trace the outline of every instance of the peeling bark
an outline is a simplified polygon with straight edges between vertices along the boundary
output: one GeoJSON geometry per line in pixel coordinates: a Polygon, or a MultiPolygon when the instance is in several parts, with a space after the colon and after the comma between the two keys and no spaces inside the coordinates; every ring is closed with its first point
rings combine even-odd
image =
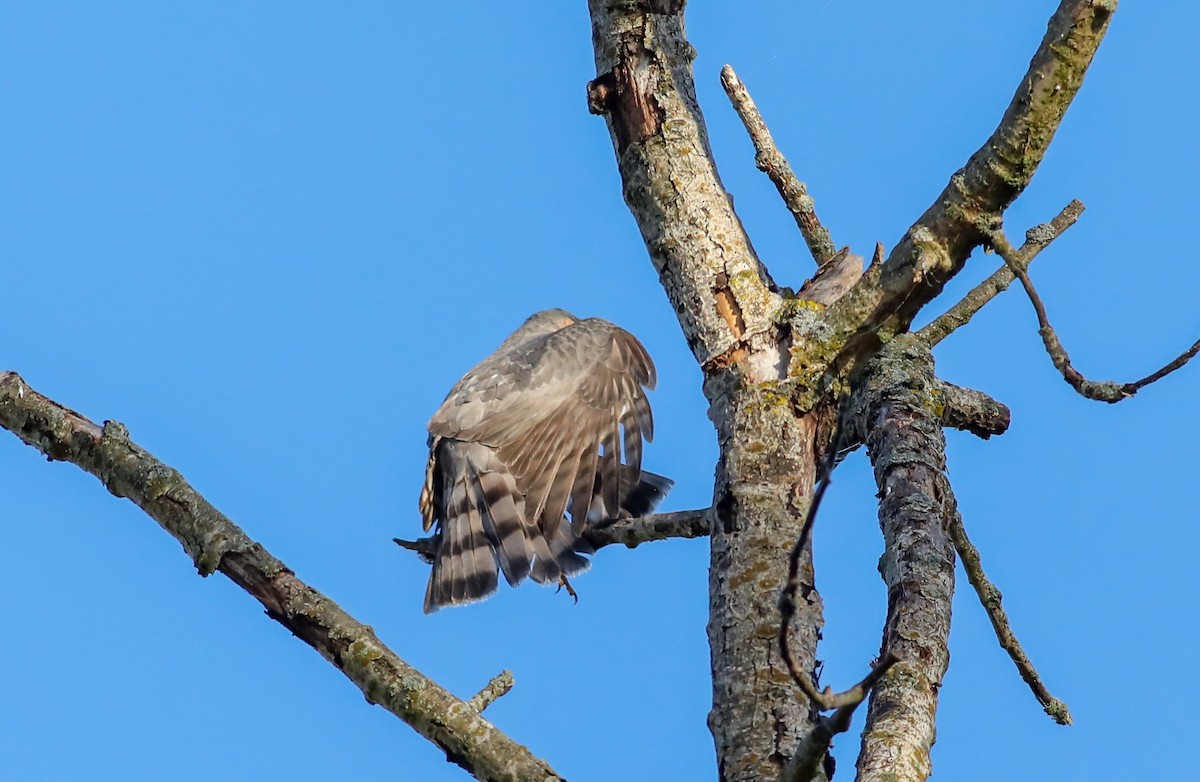
{"type": "MultiPolygon", "coordinates": [[[[774,352],[778,334],[772,320],[779,301],[773,282],[756,255],[717,173],[694,88],[691,66],[695,53],[684,34],[682,2],[630,2],[626,0],[590,0],[597,78],[588,86],[589,110],[605,116],[612,136],[626,202],[633,213],[660,278],[694,355],[703,367],[725,368],[759,348],[774,352]]],[[[757,379],[774,380],[774,362],[769,361],[755,372],[757,379]]]]}

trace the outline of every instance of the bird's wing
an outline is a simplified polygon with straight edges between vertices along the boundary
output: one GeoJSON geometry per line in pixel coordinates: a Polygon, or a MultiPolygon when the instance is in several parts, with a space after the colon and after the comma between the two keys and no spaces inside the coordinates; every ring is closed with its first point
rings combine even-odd
{"type": "Polygon", "coordinates": [[[645,390],[655,387],[655,367],[643,346],[628,332],[602,319],[586,319],[491,356],[460,380],[430,422],[430,434],[493,446],[525,497],[527,518],[553,540],[569,503],[576,532],[581,531],[589,508],[603,516],[616,517],[624,483],[639,481],[643,442],[653,438],[653,421],[645,390]],[[621,470],[622,454],[629,469],[621,470]]]}

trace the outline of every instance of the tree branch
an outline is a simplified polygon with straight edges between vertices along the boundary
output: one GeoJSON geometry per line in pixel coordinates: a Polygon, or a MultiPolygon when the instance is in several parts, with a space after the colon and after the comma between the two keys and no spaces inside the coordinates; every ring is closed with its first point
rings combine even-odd
{"type": "Polygon", "coordinates": [[[1049,322],[1045,307],[1032,282],[1021,263],[1018,251],[1013,248],[1001,230],[988,231],[988,239],[1011,271],[1021,282],[1035,310],[1039,324],[1039,332],[1050,358],[1066,382],[1085,398],[1108,403],[1116,403],[1133,396],[1142,388],[1165,377],[1188,363],[1200,350],[1200,339],[1174,360],[1155,372],[1137,381],[1122,384],[1114,381],[1094,381],[1085,377],[1074,368],[1064,347],[1049,322]]]}
{"type": "Polygon", "coordinates": [[[962,562],[968,578],[988,616],[1000,644],[1014,662],[1021,676],[1048,714],[1060,725],[1068,725],[1073,722],[1067,705],[1050,693],[1013,632],[1008,617],[1002,606],[1003,595],[989,580],[983,570],[979,551],[968,538],[961,514],[955,508],[948,518],[947,529],[962,562]]]}
{"type": "Polygon", "coordinates": [[[589,111],[605,116],[611,133],[625,199],[639,227],[653,263],[695,357],[708,373],[740,363],[754,347],[775,342],[772,317],[780,302],[774,283],[756,256],[717,172],[695,93],[691,64],[695,54],[683,31],[683,0],[588,0],[598,76],[588,86],[589,111]]]}
{"type": "MultiPolygon", "coordinates": [[[[620,544],[632,549],[644,543],[675,538],[688,538],[707,537],[711,530],[711,508],[705,509],[656,514],[642,517],[621,519],[587,530],[583,536],[595,550],[614,544],[620,544]]],[[[413,551],[429,562],[436,550],[434,535],[414,540],[394,538],[394,542],[403,548],[413,551]]]]}
{"type": "Polygon", "coordinates": [[[995,220],[1026,187],[1043,158],[1099,47],[1117,4],[1114,0],[1062,0],[1032,61],[996,131],[952,178],[942,193],[906,233],[883,265],[871,270],[819,319],[830,335],[826,343],[803,358],[805,366],[854,365],[870,356],[880,344],[907,330],[916,314],[960,271],[973,249],[986,239],[980,229],[982,219],[995,220]]]}
{"type": "Polygon", "coordinates": [[[885,545],[879,569],[888,587],[888,611],[881,648],[901,659],[873,688],[858,763],[858,782],[919,782],[929,777],[939,689],[949,661],[948,643],[954,582],[954,551],[943,524],[956,505],[945,472],[945,439],[936,409],[940,383],[934,375],[932,355],[912,334],[896,338],[871,360],[856,388],[850,426],[864,433],[880,494],[879,517],[885,545]]]}
{"type": "MultiPolygon", "coordinates": [[[[1006,261],[998,270],[974,288],[960,301],[917,333],[927,346],[933,347],[956,330],[967,324],[980,309],[1000,293],[1006,290],[1015,278],[1014,273],[1006,261]]],[[[1081,201],[1074,200],[1049,222],[1027,230],[1025,243],[1015,254],[1014,261],[1025,270],[1036,256],[1077,221],[1085,209],[1081,201]]]]}
{"type": "Polygon", "coordinates": [[[767,174],[776,187],[787,208],[795,220],[814,259],[819,266],[830,260],[836,251],[832,238],[817,216],[813,200],[808,194],[805,183],[798,179],[786,159],[779,151],[774,140],[749,92],[728,63],[721,71],[721,83],[747,131],[756,151],[755,163],[757,168],[767,174]]]}
{"type": "Polygon", "coordinates": [[[477,712],[481,713],[496,700],[505,695],[512,689],[515,683],[512,672],[505,670],[491,679],[487,685],[479,692],[468,700],[466,704],[477,712]]]}
{"type": "Polygon", "coordinates": [[[810,543],[812,530],[820,504],[830,484],[845,433],[845,418],[848,396],[839,405],[836,427],[820,468],[818,483],[810,503],[799,535],[789,554],[789,564],[787,580],[778,600],[780,619],[777,635],[780,655],[797,686],[802,690],[814,708],[822,711],[859,703],[865,694],[861,683],[841,693],[836,693],[829,687],[819,691],[813,677],[804,672],[793,656],[789,639],[791,623],[796,611],[796,598],[802,585],[800,567],[802,558],[810,543]]]}
{"type": "Polygon", "coordinates": [[[785,766],[782,776],[783,782],[809,782],[818,778],[824,760],[836,735],[847,731],[850,727],[853,715],[858,706],[887,671],[900,660],[888,652],[883,658],[873,665],[870,673],[857,685],[848,692],[858,693],[858,697],[847,701],[837,708],[832,715],[822,716],[798,747],[796,753],[785,766]]]}
{"type": "Polygon", "coordinates": [[[399,658],[378,639],[370,627],[354,619],[330,599],[309,586],[197,493],[179,474],[131,441],[123,425],[110,421],[101,426],[32,390],[15,372],[0,373],[0,425],[53,460],[68,461],[97,477],[114,496],[129,498],[181,543],[203,577],[219,570],[264,605],[266,613],[320,653],[357,686],[371,703],[381,705],[445,751],[447,758],[481,780],[552,780],[560,778],[550,767],[480,716],[478,710],[457,698],[399,658]]]}
{"type": "Polygon", "coordinates": [[[588,530],[585,534],[586,539],[597,549],[614,544],[620,544],[632,549],[644,543],[672,538],[688,538],[707,537],[711,530],[711,508],[692,510],[658,514],[637,518],[622,519],[588,530]]]}
{"type": "Polygon", "coordinates": [[[940,420],[944,426],[972,433],[983,439],[1002,434],[1007,430],[1011,422],[1011,412],[1008,407],[983,392],[958,386],[939,379],[938,388],[942,397],[942,404],[940,408],[940,420]]]}

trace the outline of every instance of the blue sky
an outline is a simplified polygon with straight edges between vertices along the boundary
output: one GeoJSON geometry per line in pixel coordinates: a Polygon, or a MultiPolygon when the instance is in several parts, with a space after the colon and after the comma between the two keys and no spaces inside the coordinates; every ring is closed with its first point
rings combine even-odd
{"type": "MultiPolygon", "coordinates": [[[[465,609],[420,613],[427,568],[389,540],[417,534],[426,422],[449,386],[530,312],[553,305],[619,322],[641,338],[658,363],[657,434],[646,465],[678,480],[664,510],[708,505],[716,450],[696,369],[623,202],[604,121],[586,113],[584,84],[595,75],[583,2],[515,4],[281,3],[5,3],[0,9],[0,226],[0,255],[9,264],[1,369],[17,369],[33,387],[97,420],[115,419],[304,578],[375,629],[401,656],[463,697],[508,667],[518,683],[487,715],[572,780],[715,778],[710,738],[705,541],[677,541],[599,553],[576,605],[530,584],[465,609]]],[[[1186,778],[1196,680],[1190,674],[1200,616],[1193,594],[1198,371],[1192,366],[1115,408],[1075,397],[1041,350],[1030,304],[1014,290],[936,352],[943,378],[986,390],[1014,408],[1012,431],[988,443],[950,433],[951,475],[969,528],[1047,685],[1073,708],[1075,727],[1054,726],[1021,684],[962,578],[933,763],[937,779],[1186,778]]],[[[318,778],[374,773],[409,780],[464,779],[429,743],[376,706],[223,578],[199,579],[175,542],[139,511],[72,466],[46,462],[10,436],[0,437],[0,503],[6,519],[0,566],[8,629],[0,649],[0,765],[12,780],[318,778]]],[[[1045,0],[990,4],[825,2],[693,3],[688,22],[699,92],[723,177],[761,255],[781,284],[799,287],[812,264],[718,85],[726,61],[743,77],[840,245],[893,244],[997,123],[1056,3],[1045,0]]],[[[1125,3],[1034,184],[1008,215],[1013,240],[1078,196],[1089,206],[1083,220],[1039,259],[1032,273],[1077,367],[1094,377],[1131,380],[1159,367],[1198,335],[1194,202],[1198,10],[1189,4],[1125,3]]],[[[869,467],[859,454],[839,468],[816,530],[818,584],[829,610],[820,655],[833,686],[857,680],[878,648],[885,594],[875,570],[880,548],[869,467]]],[[[930,317],[997,265],[990,256],[974,258],[930,317]]],[[[858,743],[851,733],[836,748],[847,778],[858,743]]]]}

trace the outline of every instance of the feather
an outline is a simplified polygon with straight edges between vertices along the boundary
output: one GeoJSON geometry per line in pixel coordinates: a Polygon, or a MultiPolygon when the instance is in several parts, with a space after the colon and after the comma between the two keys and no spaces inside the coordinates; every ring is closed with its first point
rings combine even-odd
{"type": "Polygon", "coordinates": [[[580,320],[560,309],[535,313],[491,354],[458,380],[429,422],[430,454],[419,503],[423,525],[434,530],[433,570],[426,592],[425,611],[481,599],[496,590],[500,573],[514,587],[527,577],[547,584],[587,569],[592,548],[582,537],[591,523],[650,512],[672,486],[672,481],[641,469],[645,443],[653,439],[653,420],[645,391],[655,386],[655,368],[643,345],[629,333],[601,319],[580,320]]]}

